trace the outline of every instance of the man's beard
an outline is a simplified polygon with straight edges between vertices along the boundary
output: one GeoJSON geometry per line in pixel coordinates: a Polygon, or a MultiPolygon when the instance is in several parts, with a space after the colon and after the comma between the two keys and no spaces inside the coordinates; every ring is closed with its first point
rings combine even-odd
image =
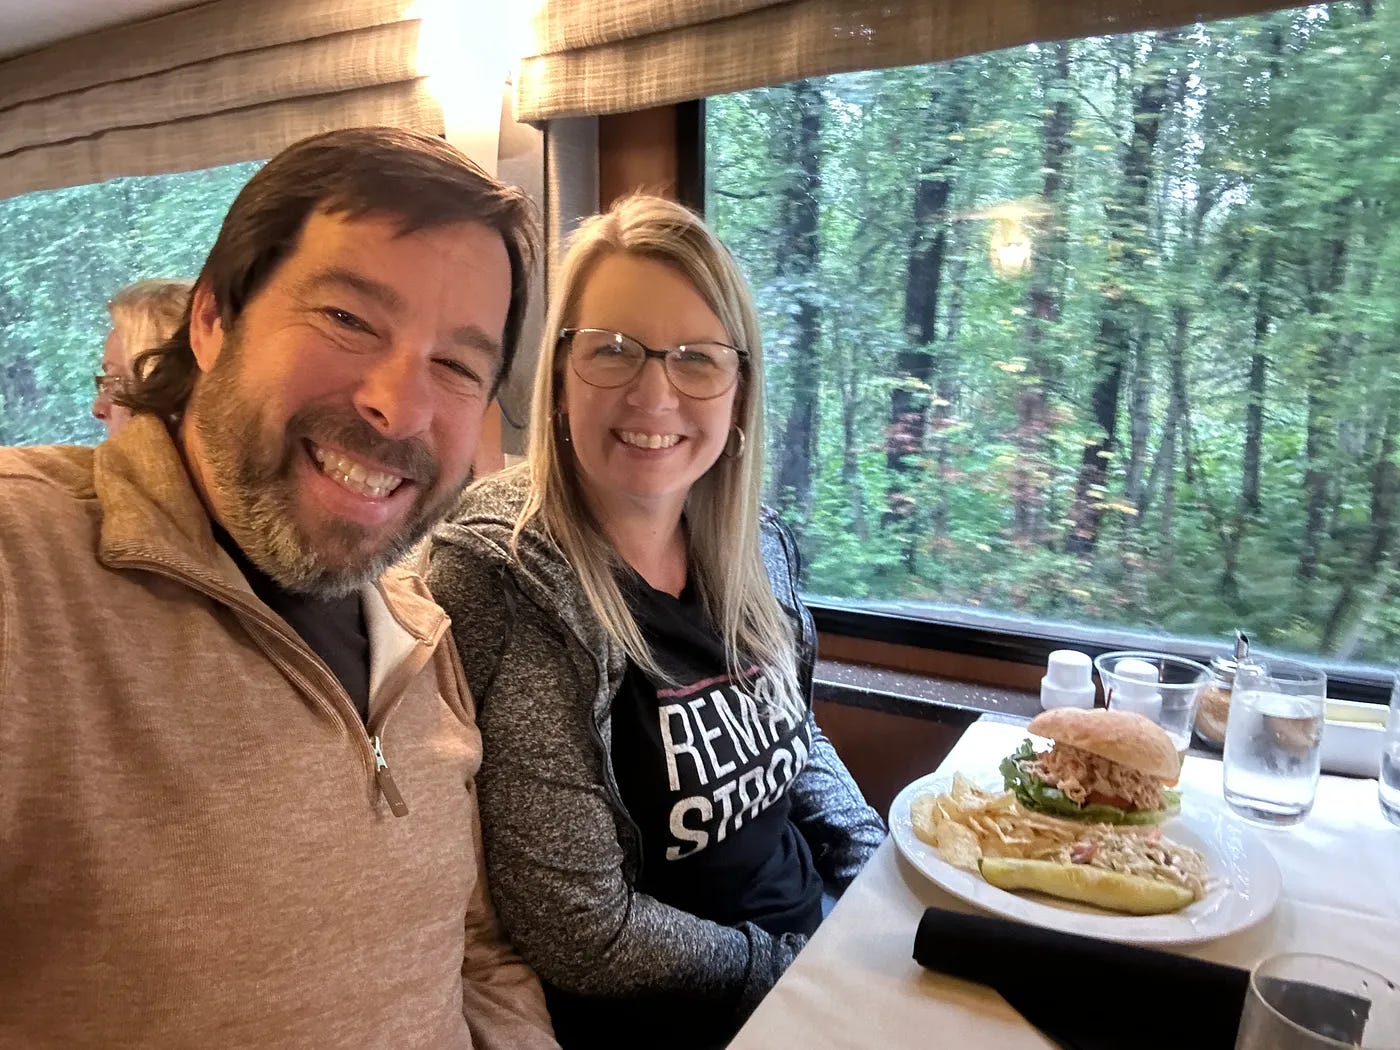
{"type": "Polygon", "coordinates": [[[441,470],[433,454],[418,439],[392,440],[383,437],[352,408],[313,403],[290,417],[277,442],[276,427],[264,418],[257,400],[242,389],[238,342],[231,332],[214,367],[202,378],[190,400],[189,412],[201,440],[211,497],[219,508],[221,525],[256,566],[285,590],[321,598],[343,597],[372,582],[411,550],[456,501],[468,478],[434,500],[441,470]],[[398,531],[376,541],[374,529],[327,515],[311,531],[298,522],[295,474],[297,458],[306,457],[312,469],[317,469],[305,445],[306,440],[362,457],[415,483],[420,491],[398,531]]]}

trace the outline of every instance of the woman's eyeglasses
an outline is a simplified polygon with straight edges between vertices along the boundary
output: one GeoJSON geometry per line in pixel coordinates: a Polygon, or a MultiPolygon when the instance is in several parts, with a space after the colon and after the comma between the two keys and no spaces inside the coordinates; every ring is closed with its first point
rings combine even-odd
{"type": "Polygon", "coordinates": [[[716,342],[690,343],[666,350],[652,349],[635,339],[620,332],[587,328],[561,330],[560,339],[568,344],[570,360],[575,374],[584,382],[599,388],[617,388],[628,384],[640,374],[647,360],[653,358],[660,360],[671,383],[680,394],[699,400],[711,399],[722,395],[734,387],[746,352],[727,344],[716,342]]]}

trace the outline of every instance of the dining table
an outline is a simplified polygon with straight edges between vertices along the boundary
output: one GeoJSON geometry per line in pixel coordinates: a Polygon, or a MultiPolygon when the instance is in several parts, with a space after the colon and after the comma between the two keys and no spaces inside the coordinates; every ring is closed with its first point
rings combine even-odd
{"type": "MultiPolygon", "coordinates": [[[[732,1050],[881,1048],[975,1047],[1002,1050],[1044,1050],[1055,1046],[991,988],[924,969],[912,959],[915,934],[926,907],[971,912],[977,910],[943,890],[906,860],[888,836],[791,965],[730,1044],[732,1050]]],[[[1300,825],[1255,830],[1278,864],[1283,879],[1277,904],[1265,919],[1246,929],[1203,943],[1154,946],[1198,958],[1249,969],[1264,958],[1284,952],[1312,952],[1343,958],[1400,981],[1400,831],[1380,813],[1376,780],[1323,775],[1312,810],[1300,825]]],[[[985,717],[971,724],[933,773],[984,778],[1028,736],[1024,723],[985,717]]],[[[1221,760],[1192,754],[1184,759],[1179,788],[1184,795],[1223,806],[1221,760]]],[[[1017,965],[1035,966],[1034,959],[1020,959],[1017,965]]]]}

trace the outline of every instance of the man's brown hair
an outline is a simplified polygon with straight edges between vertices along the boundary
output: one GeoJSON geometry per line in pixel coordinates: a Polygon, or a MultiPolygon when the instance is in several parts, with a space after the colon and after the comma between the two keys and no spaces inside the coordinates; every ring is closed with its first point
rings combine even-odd
{"type": "MultiPolygon", "coordinates": [[[[224,330],[232,331],[245,308],[295,246],[306,220],[318,211],[352,220],[374,214],[397,218],[401,234],[463,222],[478,222],[498,232],[504,240],[511,268],[511,295],[502,340],[503,357],[493,392],[508,375],[517,347],[527,301],[529,277],[539,245],[534,205],[522,191],[498,182],[459,151],[438,138],[389,126],[336,130],[301,140],[275,156],[253,177],[234,200],[197,281],[215,296],[224,330]]],[[[199,372],[190,343],[190,307],[169,341],[136,357],[130,386],[113,400],[136,411],[152,412],[170,420],[183,412],[199,372]]]]}

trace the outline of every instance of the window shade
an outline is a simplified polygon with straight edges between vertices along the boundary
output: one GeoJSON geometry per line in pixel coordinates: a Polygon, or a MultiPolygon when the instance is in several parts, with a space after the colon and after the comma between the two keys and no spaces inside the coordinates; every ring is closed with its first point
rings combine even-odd
{"type": "Polygon", "coordinates": [[[830,73],[939,61],[1034,42],[1168,27],[1298,5],[1269,0],[600,0],[548,0],[532,22],[535,54],[523,58],[518,83],[517,113],[524,121],[631,110],[830,73]]]}
{"type": "Polygon", "coordinates": [[[391,124],[441,134],[443,116],[417,69],[419,21],[411,15],[411,0],[297,0],[218,0],[197,7],[81,37],[0,62],[0,197],[130,175],[179,171],[269,156],[301,137],[337,127],[367,124],[391,124]]]}

